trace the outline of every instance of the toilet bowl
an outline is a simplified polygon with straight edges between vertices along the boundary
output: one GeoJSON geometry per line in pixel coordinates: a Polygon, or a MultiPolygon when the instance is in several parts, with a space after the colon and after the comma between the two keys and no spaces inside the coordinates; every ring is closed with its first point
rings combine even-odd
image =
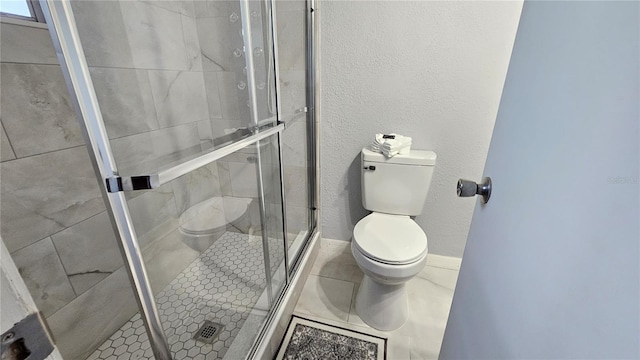
{"type": "Polygon", "coordinates": [[[356,311],[364,322],[377,329],[387,331],[395,330],[403,325],[408,317],[408,298],[405,283],[416,275],[425,267],[428,250],[427,238],[423,230],[408,216],[379,213],[374,212],[358,222],[354,229],[352,245],[352,251],[355,261],[365,274],[356,298],[356,311]]]}
{"type": "Polygon", "coordinates": [[[192,206],[182,213],[179,220],[180,224],[179,230],[183,242],[192,249],[203,252],[207,249],[225,232],[229,230],[245,233],[249,230],[251,222],[249,218],[248,211],[253,199],[249,198],[245,198],[222,196],[224,197],[212,197],[196,204],[192,206]]]}

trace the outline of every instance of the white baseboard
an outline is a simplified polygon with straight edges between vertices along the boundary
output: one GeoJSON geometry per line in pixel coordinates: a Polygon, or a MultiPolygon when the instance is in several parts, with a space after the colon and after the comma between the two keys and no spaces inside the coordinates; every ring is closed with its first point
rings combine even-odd
{"type": "Polygon", "coordinates": [[[462,259],[460,258],[440,255],[434,254],[427,254],[427,266],[429,266],[447,269],[455,270],[459,270],[461,263],[462,259]]]}

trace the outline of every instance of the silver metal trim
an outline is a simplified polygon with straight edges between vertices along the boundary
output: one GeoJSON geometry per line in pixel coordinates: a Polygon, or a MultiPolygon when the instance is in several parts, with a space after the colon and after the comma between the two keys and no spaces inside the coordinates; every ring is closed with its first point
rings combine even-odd
{"type": "Polygon", "coordinates": [[[310,209],[309,216],[309,228],[314,229],[318,223],[318,210],[317,196],[318,182],[316,167],[318,163],[318,155],[317,148],[319,144],[318,134],[316,130],[316,65],[315,58],[316,54],[315,31],[315,0],[306,0],[307,10],[306,36],[307,44],[306,69],[306,78],[307,80],[306,89],[308,132],[308,150],[309,184],[313,184],[313,188],[308,192],[310,209]]]}
{"type": "Polygon", "coordinates": [[[288,230],[287,226],[286,205],[285,196],[284,175],[282,158],[282,149],[281,134],[278,134],[277,142],[278,144],[278,153],[279,165],[280,173],[279,171],[280,185],[280,192],[282,208],[282,217],[283,239],[284,262],[285,266],[285,280],[288,284],[290,280],[290,270],[289,257],[288,230]]]}
{"type": "Polygon", "coordinates": [[[270,15],[269,20],[270,20],[271,38],[271,43],[274,72],[275,91],[276,103],[276,114],[278,121],[283,121],[281,101],[282,101],[280,82],[279,57],[277,35],[277,27],[276,8],[274,0],[267,0],[269,4],[270,15]]]}
{"type": "Polygon", "coordinates": [[[177,178],[218,160],[224,157],[282,131],[285,127],[283,123],[274,127],[231,144],[186,161],[167,169],[159,171],[157,174],[126,176],[112,176],[105,178],[108,192],[143,190],[155,189],[177,178]]]}
{"type": "MultiPolygon", "coordinates": [[[[118,174],[108,138],[80,40],[70,2],[66,0],[40,0],[41,7],[49,27],[49,31],[80,123],[93,167],[98,180],[118,174]]],[[[148,337],[156,359],[163,360],[171,360],[171,353],[159,317],[151,287],[124,194],[120,193],[111,194],[107,192],[105,185],[102,181],[99,186],[124,260],[145,325],[148,337]]]]}
{"type": "Polygon", "coordinates": [[[257,107],[257,99],[255,74],[255,66],[253,56],[253,44],[251,30],[251,13],[249,4],[250,0],[240,0],[240,4],[242,27],[244,46],[244,50],[246,66],[247,85],[248,89],[252,122],[257,127],[259,123],[259,117],[257,107]]]}
{"type": "Polygon", "coordinates": [[[32,14],[36,21],[42,23],[46,23],[46,22],[42,8],[38,0],[28,0],[28,3],[30,7],[31,11],[32,14]]]}
{"type": "Polygon", "coordinates": [[[257,169],[258,191],[259,195],[260,213],[263,251],[263,255],[265,271],[265,277],[267,285],[268,303],[270,309],[273,302],[273,287],[272,282],[271,263],[268,240],[268,228],[266,212],[267,211],[264,190],[264,186],[262,166],[262,159],[259,141],[256,146],[256,154],[257,160],[256,165],[257,169]]]}
{"type": "MultiPolygon", "coordinates": [[[[286,283],[290,283],[290,275],[288,250],[288,238],[286,210],[286,200],[284,182],[283,157],[281,133],[277,135],[278,156],[280,192],[282,211],[283,246],[284,254],[285,278],[286,283]]],[[[279,64],[277,41],[277,24],[275,0],[269,0],[270,20],[270,25],[272,40],[271,45],[274,70],[274,78],[276,90],[276,116],[279,121],[283,121],[282,117],[279,64]]]]}
{"type": "Polygon", "coordinates": [[[284,125],[280,124],[270,129],[261,132],[216,150],[210,152],[191,160],[185,162],[168,169],[158,172],[158,186],[165,184],[185,174],[207,165],[228,155],[253,144],[257,143],[261,140],[271,136],[284,130],[284,125]]]}

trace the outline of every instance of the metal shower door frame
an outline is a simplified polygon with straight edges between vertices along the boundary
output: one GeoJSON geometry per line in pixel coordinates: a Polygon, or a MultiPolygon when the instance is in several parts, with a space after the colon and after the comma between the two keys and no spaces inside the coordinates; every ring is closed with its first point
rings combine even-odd
{"type": "MultiPolygon", "coordinates": [[[[92,81],[69,0],[39,0],[46,20],[53,43],[84,137],[94,171],[99,180],[99,186],[105,205],[113,226],[114,231],[145,326],[154,357],[159,360],[172,360],[170,347],[160,319],[154,296],[126,199],[122,191],[109,192],[105,185],[107,180],[119,175],[92,81]]],[[[266,229],[264,188],[260,158],[260,140],[265,137],[276,135],[279,149],[281,196],[284,217],[285,200],[281,156],[281,130],[285,127],[280,124],[264,135],[241,140],[245,144],[241,148],[257,143],[258,167],[258,179],[261,217],[263,224],[263,254],[265,262],[265,275],[267,279],[267,289],[271,306],[274,297],[272,293],[271,274],[269,266],[268,237],[266,229]]],[[[257,104],[253,74],[253,61],[251,51],[247,51],[247,74],[250,87],[250,100],[252,104],[252,121],[256,126],[259,122],[255,109],[257,104]]],[[[251,42],[251,28],[248,0],[240,0],[242,6],[243,30],[251,42]]],[[[286,276],[284,290],[289,281],[289,265],[285,258],[285,270],[286,276]]],[[[284,251],[286,256],[286,231],[284,231],[284,251]]],[[[277,67],[277,54],[272,54],[274,58],[274,66],[277,67]]],[[[276,85],[279,81],[277,73],[274,73],[276,85]]],[[[280,109],[277,105],[277,115],[280,120],[280,109]]],[[[211,151],[224,153],[224,149],[211,151]]],[[[283,227],[287,219],[283,217],[283,227]]]]}
{"type": "MultiPolygon", "coordinates": [[[[117,176],[118,172],[88,67],[69,0],[40,0],[42,9],[49,28],[55,50],[77,114],[93,167],[98,179],[106,179],[112,176],[117,176]]],[[[125,261],[125,265],[147,332],[148,338],[156,359],[168,360],[172,358],[167,339],[160,320],[153,293],[127,203],[123,192],[108,193],[104,181],[99,181],[99,187],[116,235],[121,253],[125,261]]]]}

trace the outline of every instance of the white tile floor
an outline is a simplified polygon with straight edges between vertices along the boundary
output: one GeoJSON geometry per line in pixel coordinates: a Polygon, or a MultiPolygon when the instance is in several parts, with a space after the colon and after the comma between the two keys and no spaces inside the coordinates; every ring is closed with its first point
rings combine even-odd
{"type": "Polygon", "coordinates": [[[460,265],[460,259],[433,255],[429,255],[425,269],[415,278],[407,283],[409,298],[410,317],[406,324],[397,330],[389,332],[378,331],[365,324],[355,312],[355,297],[363,275],[352,256],[349,242],[337,240],[322,239],[321,249],[294,311],[296,315],[361,332],[388,338],[387,359],[391,360],[418,359],[437,359],[442,341],[460,265]]]}

